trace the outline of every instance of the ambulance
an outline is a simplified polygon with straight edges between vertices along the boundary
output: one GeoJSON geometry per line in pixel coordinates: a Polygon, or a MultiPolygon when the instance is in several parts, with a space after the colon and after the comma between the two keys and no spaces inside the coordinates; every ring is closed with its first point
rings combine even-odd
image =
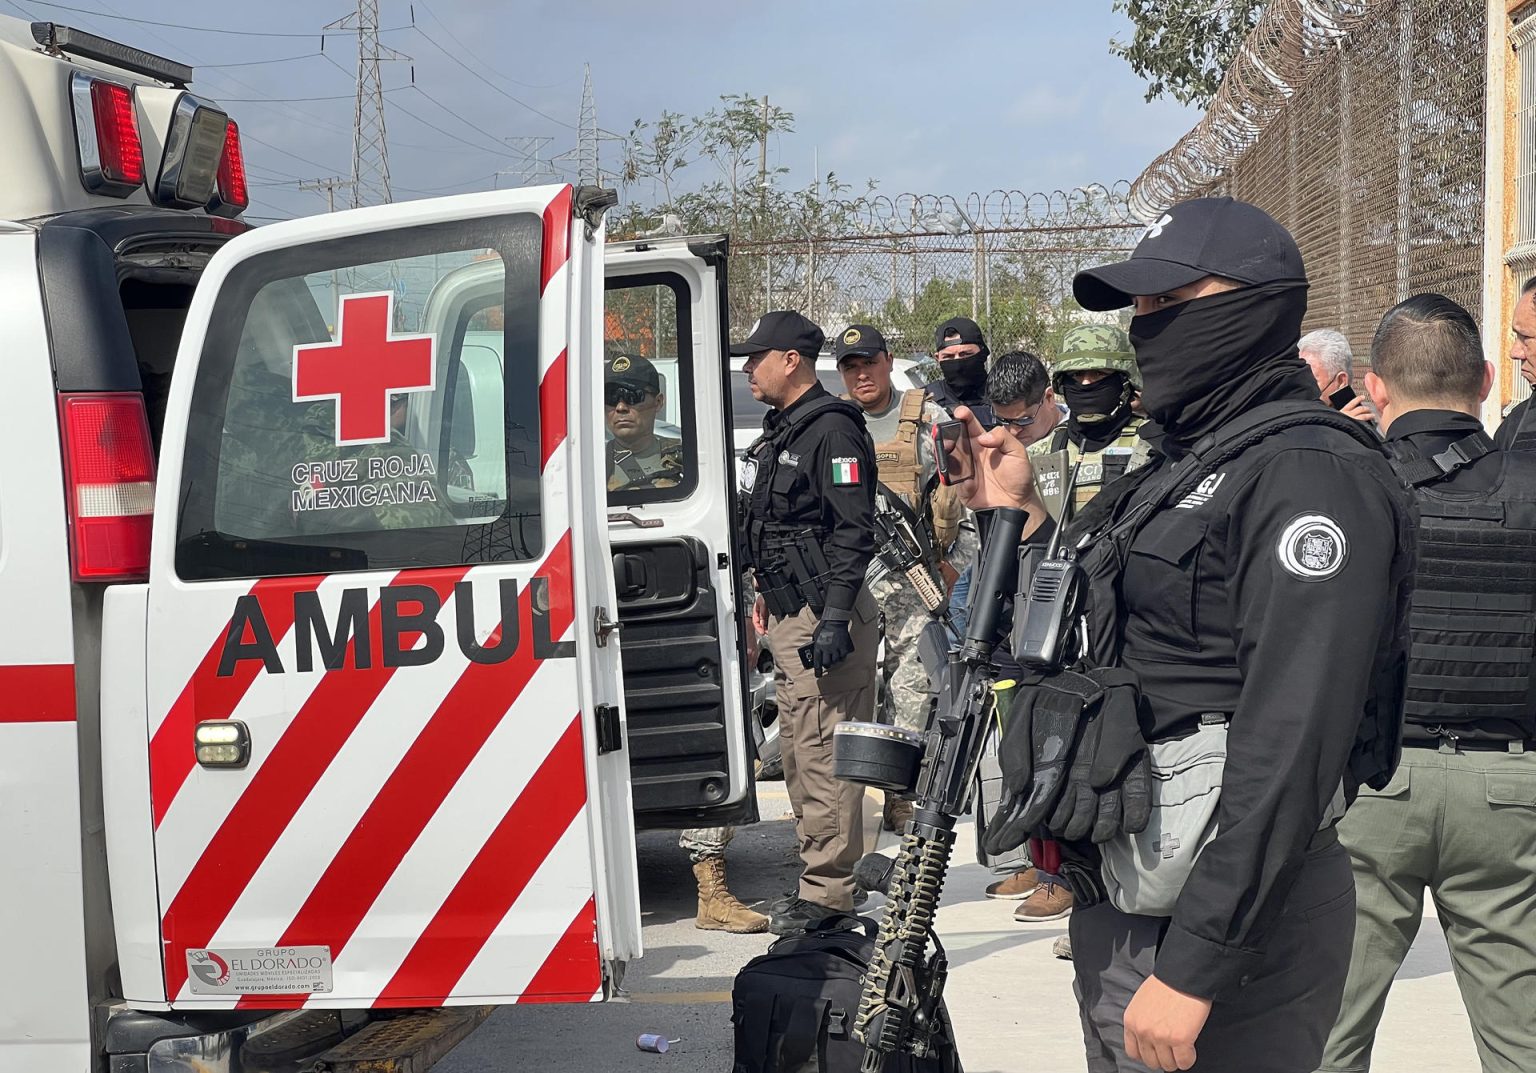
{"type": "Polygon", "coordinates": [[[0,450],[0,890],[0,1073],[201,1073],[426,1069],[499,1005],[613,998],[641,945],[634,830],[755,819],[737,587],[722,237],[604,244],[609,190],[555,186],[383,205],[252,228],[239,219],[250,198],[237,120],[191,87],[191,68],[62,25],[0,19],[0,332],[5,370],[0,450]],[[685,462],[678,479],[608,493],[603,370],[643,358],[665,374],[666,411],[685,462]]]}

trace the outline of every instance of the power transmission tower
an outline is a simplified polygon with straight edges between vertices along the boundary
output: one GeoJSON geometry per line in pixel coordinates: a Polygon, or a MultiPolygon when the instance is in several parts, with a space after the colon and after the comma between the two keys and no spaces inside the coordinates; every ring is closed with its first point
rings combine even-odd
{"type": "Polygon", "coordinates": [[[599,169],[599,134],[590,65],[584,63],[584,79],[580,115],[578,124],[579,132],[577,168],[579,182],[583,184],[598,185],[600,180],[599,169]]]}
{"type": "Polygon", "coordinates": [[[328,205],[328,212],[334,212],[336,207],[336,190],[349,186],[349,180],[341,177],[325,177],[312,180],[303,180],[298,183],[298,189],[305,192],[312,191],[325,194],[328,205]]]}
{"type": "Polygon", "coordinates": [[[520,186],[535,185],[543,181],[555,182],[559,177],[552,161],[542,158],[541,154],[553,141],[552,137],[518,136],[505,139],[516,159],[514,166],[501,170],[497,175],[506,174],[515,175],[520,186]]]}
{"type": "Polygon", "coordinates": [[[379,43],[379,0],[357,0],[357,11],[327,25],[325,29],[356,30],[358,42],[351,205],[355,207],[392,202],[391,196],[383,91],[379,65],[385,61],[409,61],[410,57],[379,43]]]}

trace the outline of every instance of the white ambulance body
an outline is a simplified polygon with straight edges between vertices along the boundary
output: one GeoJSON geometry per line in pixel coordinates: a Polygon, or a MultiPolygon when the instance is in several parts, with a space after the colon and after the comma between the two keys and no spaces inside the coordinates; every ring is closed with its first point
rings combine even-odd
{"type": "Polygon", "coordinates": [[[471,195],[342,212],[251,230],[235,218],[247,202],[237,127],[222,109],[185,88],[192,72],[149,54],[51,24],[0,19],[0,321],[5,373],[0,459],[0,912],[0,1073],[426,1068],[498,1004],[604,999],[641,948],[633,829],[754,819],[733,540],[727,367],[722,360],[724,239],[602,245],[608,191],[562,186],[471,195]],[[666,414],[683,442],[684,478],[663,488],[607,492],[602,359],[620,351],[665,369],[666,414]]]}

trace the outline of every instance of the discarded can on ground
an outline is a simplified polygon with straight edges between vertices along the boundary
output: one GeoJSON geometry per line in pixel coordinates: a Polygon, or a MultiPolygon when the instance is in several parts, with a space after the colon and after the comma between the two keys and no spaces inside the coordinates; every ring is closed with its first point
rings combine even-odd
{"type": "Polygon", "coordinates": [[[655,1053],[667,1053],[671,1041],[663,1035],[655,1034],[641,1034],[637,1040],[637,1046],[640,1050],[655,1053]]]}

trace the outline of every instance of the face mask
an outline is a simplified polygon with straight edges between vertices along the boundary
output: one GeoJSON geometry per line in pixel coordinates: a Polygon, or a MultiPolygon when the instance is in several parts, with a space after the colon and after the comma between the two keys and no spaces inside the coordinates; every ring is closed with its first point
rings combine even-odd
{"type": "Polygon", "coordinates": [[[1114,373],[1089,384],[1079,384],[1069,376],[1064,379],[1061,389],[1073,419],[1081,425],[1093,425],[1109,421],[1118,416],[1121,410],[1129,401],[1126,391],[1127,381],[1123,373],[1114,373]]]}
{"type": "Polygon", "coordinates": [[[963,398],[980,396],[986,384],[986,362],[987,352],[984,350],[977,354],[966,357],[943,360],[939,362],[940,370],[943,378],[950,388],[963,398]]]}
{"type": "Polygon", "coordinates": [[[1256,404],[1281,399],[1316,398],[1317,388],[1306,365],[1299,360],[1296,346],[1306,308],[1305,285],[1275,284],[1220,293],[1132,319],[1129,332],[1143,381],[1142,407],[1174,446],[1187,446],[1256,404]]]}

